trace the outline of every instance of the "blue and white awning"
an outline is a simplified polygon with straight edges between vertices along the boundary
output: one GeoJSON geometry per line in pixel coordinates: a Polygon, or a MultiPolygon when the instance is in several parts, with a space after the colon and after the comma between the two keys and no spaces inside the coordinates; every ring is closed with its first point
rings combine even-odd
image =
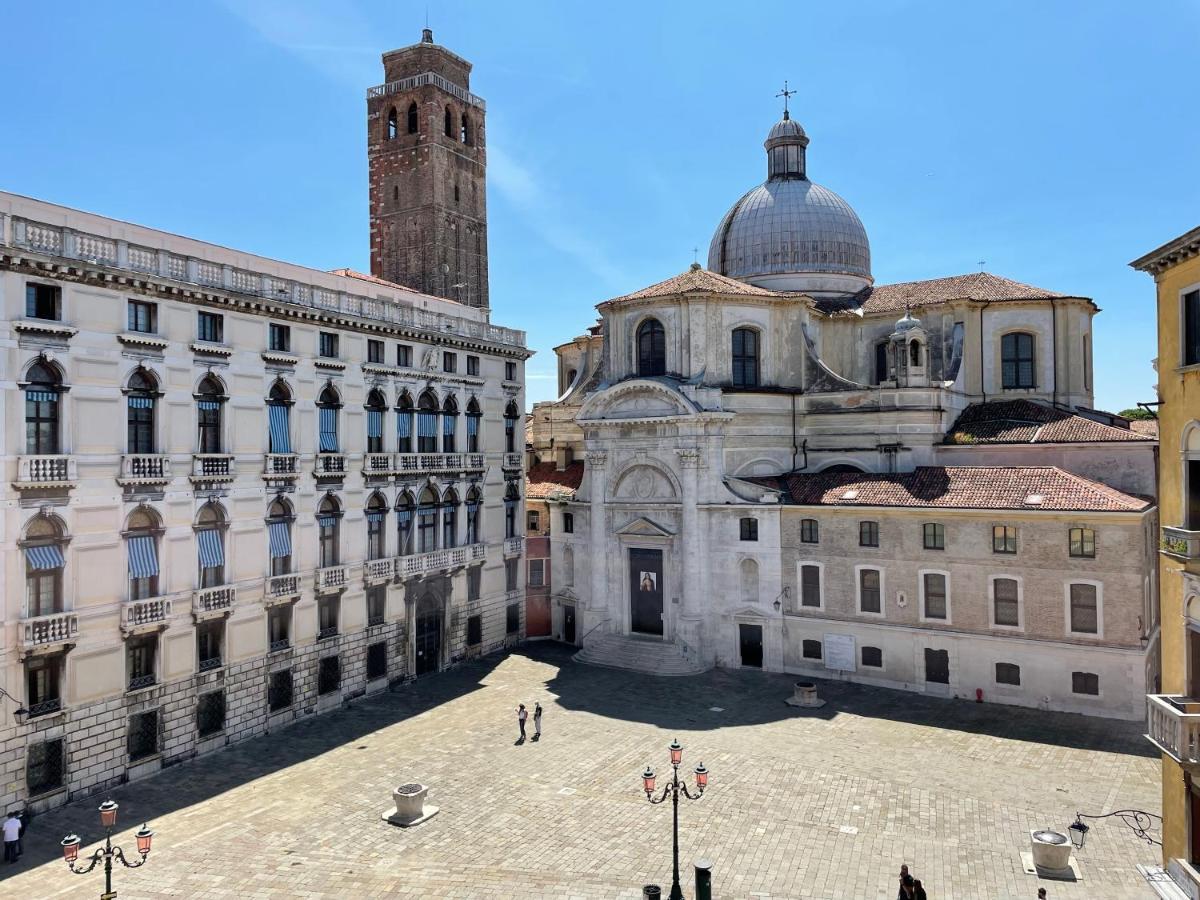
{"type": "Polygon", "coordinates": [[[128,406],[132,409],[149,409],[153,408],[154,402],[153,398],[141,396],[128,396],[128,406]]]}
{"type": "Polygon", "coordinates": [[[422,412],[418,414],[418,433],[419,437],[436,437],[436,424],[437,414],[430,412],[422,412]]]}
{"type": "Polygon", "coordinates": [[[27,401],[40,402],[55,402],[58,398],[58,392],[52,391],[26,389],[25,396],[27,401]]]}
{"type": "Polygon", "coordinates": [[[289,524],[285,522],[272,522],[268,524],[270,554],[273,559],[279,558],[290,557],[292,553],[289,524]]]}
{"type": "Polygon", "coordinates": [[[221,403],[218,401],[211,401],[203,400],[201,401],[197,401],[197,409],[204,411],[212,411],[219,410],[221,403]]]}
{"type": "Polygon", "coordinates": [[[317,522],[320,528],[333,527],[337,522],[337,516],[326,515],[324,516],[319,516],[317,522]]]}
{"type": "Polygon", "coordinates": [[[467,420],[467,434],[471,437],[475,437],[478,435],[479,427],[479,417],[474,415],[468,415],[467,420]]]}
{"type": "Polygon", "coordinates": [[[284,454],[291,453],[289,422],[289,411],[287,406],[280,404],[270,404],[268,409],[270,452],[277,454],[284,454]]]}
{"type": "Polygon", "coordinates": [[[159,569],[154,538],[150,536],[136,536],[128,539],[128,570],[131,578],[147,578],[159,575],[159,569]]]}
{"type": "Polygon", "coordinates": [[[366,518],[368,522],[375,523],[382,522],[388,513],[385,511],[371,510],[366,513],[366,518]]]}
{"type": "Polygon", "coordinates": [[[220,532],[214,529],[209,529],[196,532],[201,568],[216,568],[224,565],[224,556],[220,532]]]}
{"type": "Polygon", "coordinates": [[[399,438],[406,439],[411,437],[412,427],[412,417],[410,411],[398,411],[397,416],[397,433],[399,438]]]}
{"type": "Polygon", "coordinates": [[[383,415],[381,410],[368,410],[367,417],[367,434],[369,438],[381,438],[383,426],[383,415]]]}
{"type": "Polygon", "coordinates": [[[49,570],[64,567],[65,561],[60,547],[56,545],[26,547],[25,552],[27,564],[32,570],[49,570]]]}
{"type": "Polygon", "coordinates": [[[337,452],[337,410],[333,408],[319,408],[320,441],[319,448],[320,452],[337,452]]]}
{"type": "Polygon", "coordinates": [[[451,415],[445,415],[443,418],[443,435],[454,435],[456,430],[456,417],[451,415]]]}

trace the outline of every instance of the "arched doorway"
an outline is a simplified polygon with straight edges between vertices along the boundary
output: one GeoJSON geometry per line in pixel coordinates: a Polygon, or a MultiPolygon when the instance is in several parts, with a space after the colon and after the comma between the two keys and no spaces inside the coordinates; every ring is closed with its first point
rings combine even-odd
{"type": "Polygon", "coordinates": [[[439,670],[441,644],[442,622],[443,617],[441,603],[434,594],[426,594],[417,605],[414,633],[415,675],[419,676],[439,670]]]}

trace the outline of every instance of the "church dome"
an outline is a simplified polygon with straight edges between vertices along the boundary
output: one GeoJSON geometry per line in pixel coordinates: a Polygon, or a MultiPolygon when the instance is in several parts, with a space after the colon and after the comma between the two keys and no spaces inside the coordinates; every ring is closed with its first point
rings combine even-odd
{"type": "Polygon", "coordinates": [[[869,242],[864,226],[850,205],[835,193],[807,179],[806,150],[809,140],[802,127],[785,112],[784,118],[773,126],[764,144],[768,155],[768,181],[743,195],[725,215],[715,233],[709,249],[708,270],[772,290],[794,290],[824,296],[856,292],[872,283],[869,242]]]}

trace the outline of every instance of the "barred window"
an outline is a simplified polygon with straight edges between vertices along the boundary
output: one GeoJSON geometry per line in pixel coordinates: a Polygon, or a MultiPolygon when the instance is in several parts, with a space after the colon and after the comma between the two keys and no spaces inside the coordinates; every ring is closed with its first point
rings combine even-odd
{"type": "Polygon", "coordinates": [[[203,738],[224,730],[225,722],[225,696],[224,691],[213,691],[199,695],[196,714],[198,735],[203,738]]]}
{"type": "Polygon", "coordinates": [[[947,619],[946,576],[940,573],[924,573],[923,577],[924,599],[925,603],[924,618],[943,620],[947,619]]]}
{"type": "Polygon", "coordinates": [[[32,797],[63,787],[65,771],[65,742],[62,738],[29,745],[27,756],[27,771],[26,775],[28,794],[32,797]]]}
{"type": "Polygon", "coordinates": [[[367,646],[366,676],[369,680],[387,677],[387,647],[386,642],[379,642],[367,646]]]}
{"type": "Polygon", "coordinates": [[[1089,634],[1097,634],[1099,622],[1098,611],[1098,593],[1095,585],[1088,583],[1072,583],[1069,587],[1070,613],[1070,632],[1089,634]]]}
{"type": "Polygon", "coordinates": [[[532,559],[528,561],[528,585],[531,587],[537,587],[544,586],[544,559],[532,559]]]}
{"type": "Polygon", "coordinates": [[[127,749],[130,762],[134,762],[157,754],[159,737],[158,726],[158,710],[152,710],[147,712],[132,716],[129,720],[127,739],[127,749]]]}
{"type": "Polygon", "coordinates": [[[993,583],[994,624],[1000,626],[1019,627],[1019,585],[1015,579],[1005,578],[995,578],[993,583]]]}
{"type": "Polygon", "coordinates": [[[339,690],[341,683],[340,658],[336,655],[320,658],[318,669],[318,695],[324,695],[339,690]]]}
{"type": "Polygon", "coordinates": [[[268,702],[270,711],[274,712],[285,709],[291,706],[293,702],[293,677],[290,669],[285,669],[271,674],[268,689],[268,702]]]}

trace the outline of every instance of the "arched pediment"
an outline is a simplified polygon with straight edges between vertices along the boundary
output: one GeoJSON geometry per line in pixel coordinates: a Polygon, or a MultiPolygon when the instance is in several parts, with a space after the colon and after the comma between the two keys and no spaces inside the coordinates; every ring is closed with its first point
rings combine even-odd
{"type": "Polygon", "coordinates": [[[668,471],[657,466],[645,463],[634,463],[614,479],[611,499],[652,503],[656,502],[677,503],[680,492],[673,476],[668,471]]]}
{"type": "Polygon", "coordinates": [[[577,421],[622,421],[671,417],[690,416],[697,412],[693,404],[675,389],[660,382],[643,379],[634,379],[595,393],[588,397],[577,416],[577,421]]]}

